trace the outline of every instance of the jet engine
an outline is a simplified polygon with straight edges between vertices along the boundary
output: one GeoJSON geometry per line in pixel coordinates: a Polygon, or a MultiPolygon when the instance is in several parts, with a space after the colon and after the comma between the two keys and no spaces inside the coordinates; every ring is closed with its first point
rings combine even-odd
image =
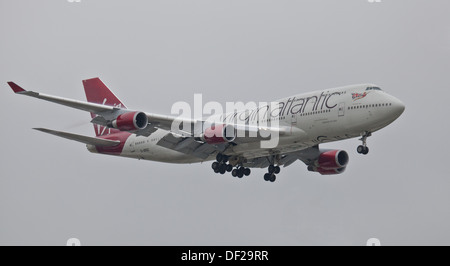
{"type": "Polygon", "coordinates": [[[148,119],[145,113],[141,112],[129,112],[120,115],[114,120],[113,120],[107,123],[108,127],[114,128],[118,129],[122,131],[134,131],[146,128],[146,127],[148,123],[148,119]]]}
{"type": "Polygon", "coordinates": [[[204,130],[204,133],[201,134],[200,139],[200,140],[209,144],[217,144],[231,142],[235,140],[236,136],[236,132],[235,128],[231,125],[227,125],[222,124],[218,125],[214,125],[204,130]]]}
{"type": "Polygon", "coordinates": [[[328,150],[330,151],[325,151],[321,153],[316,161],[312,164],[307,167],[309,171],[317,172],[323,175],[331,175],[340,174],[344,172],[347,165],[349,161],[349,157],[347,152],[343,150],[328,150]]]}

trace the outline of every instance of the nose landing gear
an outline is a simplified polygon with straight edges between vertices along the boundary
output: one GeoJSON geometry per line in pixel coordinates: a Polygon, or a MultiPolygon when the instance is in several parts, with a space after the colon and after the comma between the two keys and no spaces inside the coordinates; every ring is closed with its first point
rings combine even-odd
{"type": "Polygon", "coordinates": [[[367,138],[371,136],[372,135],[371,132],[365,132],[362,134],[362,138],[359,140],[362,141],[362,145],[359,145],[357,148],[357,152],[360,154],[367,155],[369,152],[369,148],[367,146],[367,138]]]}

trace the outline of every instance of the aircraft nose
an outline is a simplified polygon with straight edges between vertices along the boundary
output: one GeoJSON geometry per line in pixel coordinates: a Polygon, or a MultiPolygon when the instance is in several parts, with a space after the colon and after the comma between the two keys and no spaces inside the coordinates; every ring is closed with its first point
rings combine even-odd
{"type": "Polygon", "coordinates": [[[405,104],[401,101],[398,99],[394,97],[391,98],[393,98],[392,103],[392,113],[396,118],[398,117],[404,112],[405,108],[405,104]]]}

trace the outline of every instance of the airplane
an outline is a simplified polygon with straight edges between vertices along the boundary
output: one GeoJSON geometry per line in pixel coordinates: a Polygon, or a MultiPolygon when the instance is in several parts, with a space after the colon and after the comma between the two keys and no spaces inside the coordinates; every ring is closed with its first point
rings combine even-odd
{"type": "Polygon", "coordinates": [[[286,167],[299,160],[307,166],[307,170],[324,175],[343,174],[350,160],[347,151],[319,148],[319,144],[360,137],[361,145],[357,146],[357,152],[364,155],[368,154],[367,138],[377,131],[392,123],[404,112],[405,106],[400,100],[383,91],[379,86],[372,84],[363,84],[347,86],[300,94],[275,101],[277,105],[275,110],[265,106],[243,111],[221,114],[215,123],[209,124],[203,118],[193,119],[149,113],[128,109],[99,78],[82,80],[87,102],[54,96],[32,91],[28,91],[13,82],[7,82],[14,93],[44,100],[85,111],[90,112],[96,136],[94,137],[42,128],[33,128],[40,131],[86,144],[88,151],[96,153],[169,163],[189,164],[213,161],[211,167],[215,173],[224,174],[230,171],[232,176],[240,178],[251,175],[251,168],[268,168],[264,176],[265,181],[274,182],[282,167],[286,167]],[[263,147],[261,143],[265,138],[263,132],[277,132],[277,144],[272,147],[263,147]],[[177,120],[188,124],[182,128],[173,125],[177,120]],[[240,122],[236,123],[236,117],[243,117],[240,122]]]}

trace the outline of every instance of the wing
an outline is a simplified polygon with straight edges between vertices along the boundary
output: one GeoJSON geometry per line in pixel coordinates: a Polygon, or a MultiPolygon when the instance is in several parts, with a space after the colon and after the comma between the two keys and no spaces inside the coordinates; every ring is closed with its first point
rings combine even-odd
{"type": "Polygon", "coordinates": [[[289,166],[298,160],[302,161],[304,163],[308,166],[313,165],[319,156],[320,155],[320,151],[318,146],[311,147],[305,147],[304,149],[292,152],[285,153],[281,153],[276,155],[264,156],[253,158],[246,158],[246,162],[244,165],[245,167],[258,168],[267,168],[269,165],[274,164],[283,165],[281,166],[287,167],[289,166]]]}
{"type": "Polygon", "coordinates": [[[117,141],[85,136],[76,134],[59,131],[52,130],[43,128],[34,128],[34,129],[39,131],[57,136],[68,139],[91,145],[103,147],[109,147],[116,146],[120,144],[120,141],[117,141]]]}
{"type": "Polygon", "coordinates": [[[44,100],[66,106],[73,108],[82,110],[94,113],[99,115],[106,113],[112,113],[116,109],[121,109],[119,108],[115,108],[111,106],[101,105],[102,104],[91,103],[75,100],[54,96],[31,91],[24,90],[23,88],[13,82],[8,82],[8,84],[16,94],[29,96],[32,97],[44,100]]]}
{"type": "Polygon", "coordinates": [[[218,145],[213,145],[196,141],[194,137],[185,137],[177,136],[173,134],[168,134],[160,140],[157,144],[158,145],[165,148],[184,153],[184,154],[193,155],[197,157],[202,159],[206,159],[210,156],[214,154],[218,151],[223,152],[230,144],[226,143],[218,145]]]}
{"type": "Polygon", "coordinates": [[[298,151],[275,155],[277,156],[266,156],[246,160],[245,167],[265,168],[275,164],[286,167],[298,160],[302,161],[307,167],[308,171],[320,173],[322,175],[333,175],[340,174],[344,172],[349,161],[348,153],[342,150],[320,149],[317,144],[316,146],[306,148],[298,151]]]}
{"type": "MultiPolygon", "coordinates": [[[[119,115],[130,112],[137,112],[132,110],[95,103],[81,101],[50,95],[32,91],[28,91],[13,82],[8,82],[8,84],[15,93],[20,95],[24,95],[66,106],[77,109],[89,112],[98,115],[90,122],[103,126],[107,126],[107,121],[116,119],[119,115]]],[[[167,116],[149,113],[145,113],[148,118],[148,126],[143,129],[132,133],[139,135],[143,135],[148,136],[159,128],[165,129],[170,131],[173,122],[175,119],[191,124],[196,122],[188,119],[182,120],[173,116],[167,116]]]]}

